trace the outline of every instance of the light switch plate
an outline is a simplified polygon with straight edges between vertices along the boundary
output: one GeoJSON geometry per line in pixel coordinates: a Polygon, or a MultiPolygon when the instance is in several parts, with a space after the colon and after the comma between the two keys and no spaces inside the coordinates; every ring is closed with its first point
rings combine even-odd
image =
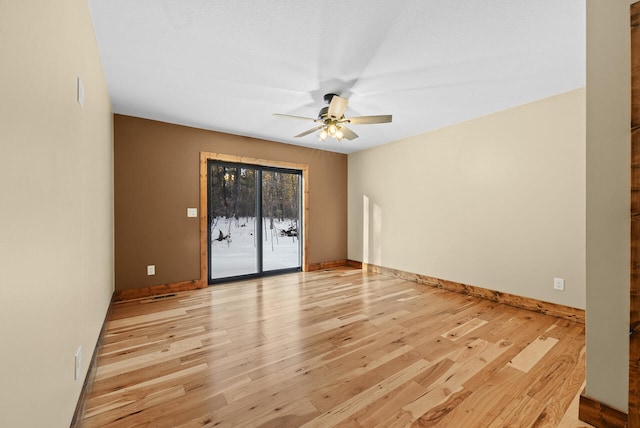
{"type": "Polygon", "coordinates": [[[187,217],[192,217],[194,218],[198,216],[197,211],[198,211],[197,208],[187,208],[187,217]]]}
{"type": "Polygon", "coordinates": [[[148,265],[147,268],[147,275],[155,275],[155,265],[148,265]]]}

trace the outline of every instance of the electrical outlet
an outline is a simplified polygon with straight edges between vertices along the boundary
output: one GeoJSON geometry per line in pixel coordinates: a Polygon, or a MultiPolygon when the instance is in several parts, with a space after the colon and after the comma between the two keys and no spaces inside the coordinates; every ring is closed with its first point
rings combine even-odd
{"type": "Polygon", "coordinates": [[[564,291],[565,284],[564,283],[564,279],[562,278],[556,278],[558,277],[554,278],[554,282],[553,286],[555,290],[562,291],[564,291]]]}
{"type": "Polygon", "coordinates": [[[82,348],[83,347],[79,346],[75,354],[75,365],[74,380],[78,380],[81,378],[82,374],[82,348]]]}
{"type": "Polygon", "coordinates": [[[155,275],[155,265],[148,265],[147,268],[147,275],[152,276],[150,275],[155,275]]]}
{"type": "Polygon", "coordinates": [[[82,80],[78,75],[77,80],[77,103],[82,107],[84,104],[85,94],[84,85],[82,80]]]}

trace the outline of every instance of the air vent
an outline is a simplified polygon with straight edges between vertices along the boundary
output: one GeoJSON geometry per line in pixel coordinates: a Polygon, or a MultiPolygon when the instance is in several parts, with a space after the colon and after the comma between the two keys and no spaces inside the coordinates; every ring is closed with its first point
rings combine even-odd
{"type": "Polygon", "coordinates": [[[175,293],[172,293],[170,294],[161,295],[155,296],[151,299],[153,300],[159,300],[172,297],[175,297],[176,295],[175,293]]]}

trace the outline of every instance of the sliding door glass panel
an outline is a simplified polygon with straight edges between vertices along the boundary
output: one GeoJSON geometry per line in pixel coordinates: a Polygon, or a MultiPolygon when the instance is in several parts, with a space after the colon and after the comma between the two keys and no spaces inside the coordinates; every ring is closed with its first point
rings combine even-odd
{"type": "Polygon", "coordinates": [[[264,170],[262,174],[262,242],[263,268],[264,272],[277,270],[299,268],[301,264],[301,248],[299,236],[301,227],[300,210],[300,174],[280,171],[264,170]]]}
{"type": "Polygon", "coordinates": [[[301,197],[302,175],[301,171],[210,160],[208,164],[208,215],[209,283],[214,283],[251,276],[300,270],[302,257],[301,231],[302,227],[302,206],[301,197]]]}
{"type": "Polygon", "coordinates": [[[256,231],[257,199],[256,187],[259,171],[244,165],[234,165],[209,162],[209,183],[208,208],[210,255],[209,275],[211,280],[257,274],[260,270],[258,263],[258,244],[256,231]]]}

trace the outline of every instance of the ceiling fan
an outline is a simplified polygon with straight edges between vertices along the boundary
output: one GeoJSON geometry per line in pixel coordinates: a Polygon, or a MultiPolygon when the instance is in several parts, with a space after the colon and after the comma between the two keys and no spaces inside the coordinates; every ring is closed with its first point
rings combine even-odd
{"type": "Polygon", "coordinates": [[[351,124],[357,125],[361,124],[392,123],[392,115],[361,116],[348,118],[344,116],[348,103],[348,99],[341,97],[332,93],[324,95],[324,101],[329,105],[321,109],[316,119],[292,115],[274,113],[273,116],[312,121],[320,125],[294,136],[294,138],[302,137],[319,130],[318,138],[323,141],[328,137],[334,138],[339,141],[343,139],[352,140],[359,136],[344,125],[351,124]]]}

